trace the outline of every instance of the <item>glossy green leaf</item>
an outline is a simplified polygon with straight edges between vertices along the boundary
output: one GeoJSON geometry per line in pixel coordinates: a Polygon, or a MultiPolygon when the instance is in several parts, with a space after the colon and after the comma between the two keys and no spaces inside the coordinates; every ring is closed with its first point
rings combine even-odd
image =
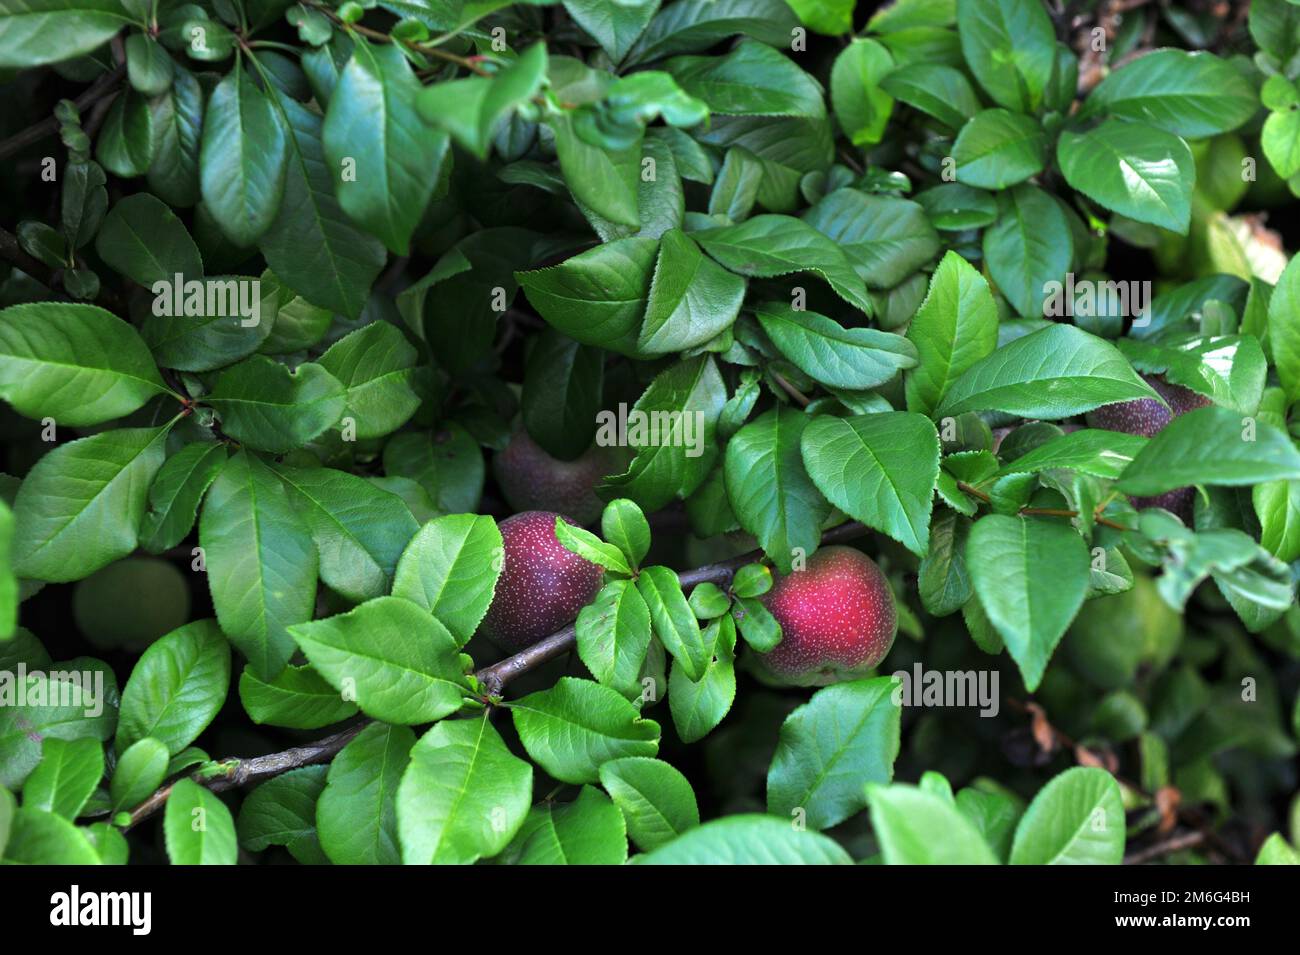
{"type": "Polygon", "coordinates": [[[169,754],[177,754],[197,738],[212,720],[225,702],[230,682],[230,647],[214,620],[199,620],[185,625],[154,642],[137,661],[123,691],[116,741],[117,750],[121,752],[147,736],[164,745],[169,754]]]}
{"type": "Polygon", "coordinates": [[[315,606],[318,554],[308,528],[294,509],[274,470],[245,450],[228,460],[206,496],[199,521],[199,542],[204,551],[210,592],[222,631],[247,658],[257,677],[271,680],[284,668],[295,649],[287,627],[311,619],[315,606]]]}
{"type": "Polygon", "coordinates": [[[889,783],[898,752],[901,708],[891,699],[898,682],[890,676],[859,680],[819,689],[808,702],[794,711],[783,723],[774,757],[767,775],[767,808],[774,816],[799,819],[815,830],[830,828],[867,806],[864,783],[889,783]]]}
{"type": "Polygon", "coordinates": [[[410,752],[416,741],[414,733],[407,727],[376,723],[368,726],[335,757],[330,766],[326,785],[316,804],[316,826],[322,849],[332,862],[338,865],[396,865],[401,861],[396,818],[397,791],[407,765],[410,752]]]}
{"type": "Polygon", "coordinates": [[[0,311],[0,394],[17,412],[31,418],[52,417],[57,423],[74,427],[97,424],[129,414],[166,389],[147,347],[131,325],[101,308],[89,305],[46,302],[16,305],[0,311]]]}
{"type": "Polygon", "coordinates": [[[532,797],[533,767],[511,754],[486,715],[475,720],[446,720],[433,727],[415,744],[397,792],[397,820],[403,863],[407,864],[467,864],[501,853],[526,819],[532,797]]]}
{"type": "Polygon", "coordinates": [[[871,527],[883,531],[922,557],[927,551],[934,488],[939,468],[939,439],[932,423],[922,416],[901,411],[841,418],[818,416],[804,430],[801,443],[804,464],[813,482],[832,504],[871,527]]]}
{"type": "Polygon", "coordinates": [[[654,756],[658,750],[659,724],[641,717],[635,707],[615,691],[590,681],[563,676],[552,688],[530,694],[509,704],[520,739],[531,758],[554,778],[571,783],[597,782],[600,765],[610,760],[630,756],[654,756]]]}
{"type": "Polygon", "coordinates": [[[167,800],[163,823],[167,854],[173,865],[235,865],[237,860],[238,846],[234,823],[229,810],[216,795],[189,779],[183,779],[175,783],[167,800]]]}
{"type": "Polygon", "coordinates": [[[1088,585],[1089,550],[1073,527],[1057,519],[988,514],[975,523],[966,545],[966,562],[979,602],[1019,667],[1027,689],[1036,690],[1053,651],[1082,604],[1088,585]]]}

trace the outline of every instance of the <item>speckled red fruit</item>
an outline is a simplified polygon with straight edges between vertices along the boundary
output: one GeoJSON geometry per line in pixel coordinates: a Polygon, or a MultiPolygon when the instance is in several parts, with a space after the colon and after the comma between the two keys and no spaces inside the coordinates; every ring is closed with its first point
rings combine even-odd
{"type": "MultiPolygon", "coordinates": [[[[1142,375],[1143,379],[1163,397],[1170,407],[1165,409],[1152,399],[1143,399],[1104,406],[1087,414],[1087,422],[1091,427],[1144,436],[1150,438],[1167,426],[1176,417],[1212,403],[1208,397],[1178,385],[1167,382],[1161,375],[1142,375]]],[[[1181,487],[1153,497],[1131,497],[1132,504],[1139,510],[1156,507],[1169,510],[1189,526],[1192,521],[1195,493],[1195,488],[1181,487]]]]}
{"type": "Polygon", "coordinates": [[[806,569],[779,577],[763,601],[782,627],[783,639],[770,653],[757,655],[762,668],[773,680],[790,685],[821,686],[862,676],[881,661],[893,643],[898,623],[894,596],[886,578],[876,563],[858,550],[840,545],[819,549],[807,562],[806,569]]]}
{"type": "Polygon", "coordinates": [[[517,652],[573,622],[581,608],[594,599],[601,586],[602,568],[563,548],[554,532],[556,513],[530,510],[514,515],[499,524],[504,546],[504,562],[491,605],[478,631],[504,650],[517,652]]]}
{"type": "Polygon", "coordinates": [[[605,503],[595,494],[594,488],[606,475],[619,473],[623,468],[617,449],[593,446],[572,462],[553,458],[531,438],[526,431],[520,430],[513,435],[505,448],[495,456],[493,463],[494,475],[508,504],[516,511],[547,510],[564,513],[580,524],[587,525],[598,519],[605,503]]]}

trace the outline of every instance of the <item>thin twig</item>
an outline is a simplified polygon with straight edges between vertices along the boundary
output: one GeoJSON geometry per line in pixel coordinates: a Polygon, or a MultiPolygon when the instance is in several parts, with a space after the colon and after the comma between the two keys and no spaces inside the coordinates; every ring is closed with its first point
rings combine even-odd
{"type": "Polygon", "coordinates": [[[1145,848],[1125,856],[1122,862],[1126,865],[1137,865],[1144,864],[1171,853],[1203,845],[1207,838],[1206,833],[1201,831],[1192,831],[1163,840],[1145,848]]]}
{"type": "MultiPolygon", "coordinates": [[[[0,142],[0,160],[5,159],[12,155],[58,131],[60,123],[52,116],[27,128],[0,142]]],[[[122,62],[112,70],[101,75],[74,102],[79,112],[83,112],[103,97],[115,91],[126,75],[126,66],[122,62]]]]}

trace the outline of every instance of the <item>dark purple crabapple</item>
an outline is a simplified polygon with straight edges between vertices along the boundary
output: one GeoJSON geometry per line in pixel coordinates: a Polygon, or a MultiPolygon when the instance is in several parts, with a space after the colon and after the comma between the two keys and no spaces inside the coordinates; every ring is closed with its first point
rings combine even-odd
{"type": "MultiPolygon", "coordinates": [[[[1089,413],[1086,419],[1090,427],[1143,436],[1149,438],[1161,431],[1176,417],[1210,404],[1209,398],[1191,390],[1168,382],[1160,375],[1142,375],[1143,379],[1162,396],[1169,406],[1165,408],[1153,399],[1141,399],[1102,406],[1089,413]]],[[[1131,497],[1132,503],[1138,510],[1155,507],[1171,511],[1187,524],[1191,524],[1195,492],[1193,487],[1182,487],[1151,497],[1131,497]]]]}
{"type": "Polygon", "coordinates": [[[507,502],[515,511],[546,510],[564,513],[581,525],[589,525],[600,517],[604,504],[593,489],[607,475],[622,472],[625,463],[620,449],[594,445],[576,459],[569,461],[554,458],[533,440],[524,429],[512,435],[506,447],[494,457],[493,472],[507,502]]]}
{"type": "MultiPolygon", "coordinates": [[[[491,605],[478,631],[501,648],[512,653],[520,651],[573,622],[580,610],[594,599],[600,589],[603,571],[601,567],[569,551],[560,544],[554,531],[557,514],[549,511],[528,511],[513,515],[499,524],[504,546],[504,562],[491,605]]],[[[564,517],[570,525],[576,522],[564,517]]]]}

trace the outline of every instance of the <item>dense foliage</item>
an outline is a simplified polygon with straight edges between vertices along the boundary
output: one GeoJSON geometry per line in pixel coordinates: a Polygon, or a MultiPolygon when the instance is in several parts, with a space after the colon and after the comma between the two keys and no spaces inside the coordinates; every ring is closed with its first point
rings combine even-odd
{"type": "Polygon", "coordinates": [[[1300,727],[1300,450],[1300,260],[1289,262],[1300,183],[1300,4],[1005,0],[611,0],[303,0],[0,0],[3,187],[0,378],[6,453],[0,508],[0,858],[16,862],[590,863],[1300,861],[1296,750],[1300,727]]]}

